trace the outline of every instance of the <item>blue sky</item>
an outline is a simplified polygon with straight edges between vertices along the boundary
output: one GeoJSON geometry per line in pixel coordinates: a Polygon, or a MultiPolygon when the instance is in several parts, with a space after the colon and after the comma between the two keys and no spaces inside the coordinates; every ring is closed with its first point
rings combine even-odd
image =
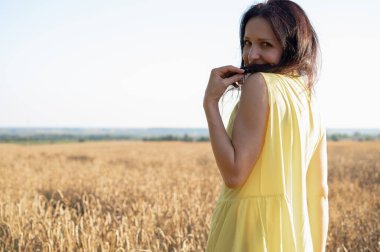
{"type": "MultiPolygon", "coordinates": [[[[240,62],[238,30],[242,12],[255,1],[205,1],[201,0],[187,1],[150,1],[146,0],[108,1],[1,1],[0,8],[0,127],[208,127],[201,104],[211,68],[230,64],[238,66],[240,62]]],[[[380,106],[380,79],[375,77],[378,70],[380,54],[380,30],[376,25],[380,23],[380,2],[373,0],[353,1],[301,0],[296,2],[304,8],[319,36],[322,52],[322,67],[321,76],[316,88],[320,105],[328,128],[380,128],[380,118],[377,111],[380,106]]],[[[233,101],[226,101],[222,119],[227,120],[233,101]]]]}

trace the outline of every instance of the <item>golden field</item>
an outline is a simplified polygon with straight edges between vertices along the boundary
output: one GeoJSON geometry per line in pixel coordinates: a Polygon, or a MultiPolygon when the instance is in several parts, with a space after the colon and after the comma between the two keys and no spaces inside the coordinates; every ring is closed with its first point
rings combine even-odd
{"type": "MultiPolygon", "coordinates": [[[[210,226],[212,213],[222,180],[214,161],[210,143],[158,142],[115,142],[76,143],[37,145],[0,144],[0,251],[204,251],[210,226]]],[[[328,142],[329,166],[329,187],[330,221],[327,251],[380,251],[380,142],[328,142]]]]}

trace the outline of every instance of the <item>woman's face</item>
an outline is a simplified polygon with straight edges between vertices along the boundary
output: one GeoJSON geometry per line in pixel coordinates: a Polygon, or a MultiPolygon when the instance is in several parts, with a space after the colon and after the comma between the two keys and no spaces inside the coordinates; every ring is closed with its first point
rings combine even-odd
{"type": "Polygon", "coordinates": [[[269,64],[274,65],[279,63],[281,56],[283,51],[280,43],[277,39],[269,23],[263,18],[259,17],[255,17],[248,21],[245,28],[243,54],[243,60],[245,66],[255,64],[269,64]]]}

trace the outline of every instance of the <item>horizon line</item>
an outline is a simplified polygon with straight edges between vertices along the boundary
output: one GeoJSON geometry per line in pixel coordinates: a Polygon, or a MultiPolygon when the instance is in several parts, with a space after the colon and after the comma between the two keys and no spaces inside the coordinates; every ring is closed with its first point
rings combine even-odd
{"type": "MultiPolygon", "coordinates": [[[[130,127],[126,127],[112,126],[114,127],[106,126],[1,126],[0,124],[0,129],[38,129],[91,129],[208,129],[208,127],[194,127],[196,126],[183,127],[177,126],[179,127],[173,126],[146,126],[130,127]]],[[[380,127],[326,127],[326,129],[343,129],[348,130],[361,129],[365,129],[380,130],[380,127]]]]}

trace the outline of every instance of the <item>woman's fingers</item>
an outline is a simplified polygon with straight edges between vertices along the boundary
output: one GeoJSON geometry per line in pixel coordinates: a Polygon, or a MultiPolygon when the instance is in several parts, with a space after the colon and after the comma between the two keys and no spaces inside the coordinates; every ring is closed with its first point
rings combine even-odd
{"type": "Polygon", "coordinates": [[[213,69],[214,74],[215,74],[221,78],[222,78],[222,82],[223,82],[226,88],[230,85],[232,84],[233,85],[236,87],[238,87],[238,85],[234,83],[242,83],[242,80],[244,76],[244,69],[241,69],[231,65],[226,65],[228,66],[225,66],[213,69]]]}
{"type": "Polygon", "coordinates": [[[228,87],[228,86],[232,84],[236,87],[237,85],[236,83],[241,81],[244,77],[244,70],[230,65],[213,69],[211,72],[208,84],[206,89],[205,94],[204,100],[213,101],[218,101],[228,87]]]}
{"type": "Polygon", "coordinates": [[[213,72],[217,74],[218,75],[223,78],[233,76],[231,75],[238,74],[243,74],[245,70],[243,69],[241,69],[231,65],[227,65],[229,66],[225,66],[213,69],[213,72]]]}
{"type": "Polygon", "coordinates": [[[230,65],[222,67],[220,69],[223,74],[230,72],[235,73],[242,74],[246,71],[243,69],[241,69],[237,67],[230,65]]]}
{"type": "Polygon", "coordinates": [[[226,86],[228,86],[237,82],[240,83],[244,76],[244,74],[236,74],[228,78],[223,79],[224,82],[226,86]]]}

